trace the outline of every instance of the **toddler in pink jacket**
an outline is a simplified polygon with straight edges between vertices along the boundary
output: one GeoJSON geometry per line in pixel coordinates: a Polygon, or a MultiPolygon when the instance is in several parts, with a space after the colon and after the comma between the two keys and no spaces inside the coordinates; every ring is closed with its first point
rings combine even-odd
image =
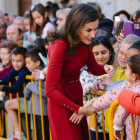
{"type": "MultiPolygon", "coordinates": [[[[101,111],[99,110],[103,110],[107,108],[117,99],[119,95],[122,90],[127,89],[135,92],[140,93],[140,54],[137,54],[132,56],[127,59],[127,67],[125,73],[127,80],[123,82],[119,86],[114,88],[111,90],[110,90],[105,94],[98,98],[94,99],[94,103],[92,103],[92,108],[81,107],[78,112],[78,115],[77,113],[73,114],[71,118],[70,119],[72,122],[77,123],[73,120],[79,120],[77,121],[79,123],[83,116],[87,113],[87,109],[89,113],[89,109],[90,110],[94,112],[96,110],[94,109],[101,111]]],[[[119,108],[115,116],[114,121],[114,133],[116,138],[119,139],[119,133],[123,128],[124,124],[124,120],[126,120],[126,126],[127,140],[131,140],[132,138],[131,120],[129,115],[130,113],[125,110],[122,106],[119,106],[119,108]]],[[[134,117],[135,123],[135,128],[136,140],[138,140],[138,119],[135,115],[134,117]]]]}

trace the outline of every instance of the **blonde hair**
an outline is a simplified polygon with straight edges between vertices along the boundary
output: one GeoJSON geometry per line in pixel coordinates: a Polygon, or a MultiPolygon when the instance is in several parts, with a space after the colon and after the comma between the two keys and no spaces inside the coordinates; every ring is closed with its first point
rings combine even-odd
{"type": "MultiPolygon", "coordinates": [[[[123,39],[123,40],[119,46],[117,50],[119,51],[123,43],[124,44],[125,43],[131,45],[136,42],[139,41],[140,41],[140,38],[138,36],[134,35],[130,34],[132,35],[129,35],[123,39]]],[[[116,55],[113,65],[115,69],[119,66],[117,59],[118,55],[116,52],[116,55]]]]}
{"type": "Polygon", "coordinates": [[[63,14],[67,17],[69,13],[71,10],[71,8],[67,8],[63,9],[57,10],[56,15],[56,17],[60,16],[58,15],[62,13],[63,14]]]}

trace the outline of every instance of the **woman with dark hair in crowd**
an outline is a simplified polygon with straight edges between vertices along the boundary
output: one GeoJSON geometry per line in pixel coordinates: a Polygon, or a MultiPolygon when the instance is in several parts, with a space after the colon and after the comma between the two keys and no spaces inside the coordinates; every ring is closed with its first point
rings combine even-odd
{"type": "MultiPolygon", "coordinates": [[[[94,55],[90,46],[92,40],[95,36],[98,25],[99,20],[99,16],[95,9],[91,5],[87,4],[79,4],[72,9],[68,15],[64,28],[62,32],[53,32],[48,34],[47,38],[51,43],[48,54],[49,58],[49,64],[46,77],[46,96],[49,98],[48,103],[48,112],[51,131],[52,135],[52,139],[57,140],[88,140],[89,138],[86,117],[83,118],[80,124],[75,124],[69,121],[71,115],[75,112],[83,109],[79,106],[83,106],[83,97],[82,88],[79,80],[80,72],[81,68],[85,65],[87,65],[88,69],[92,74],[97,75],[101,75],[105,73],[105,71],[110,74],[108,75],[113,77],[114,71],[113,66],[107,65],[103,66],[98,64],[95,60],[94,55]]],[[[93,110],[87,113],[90,115],[95,111],[93,110]]],[[[87,108],[91,108],[91,106],[87,106],[87,108]]]]}

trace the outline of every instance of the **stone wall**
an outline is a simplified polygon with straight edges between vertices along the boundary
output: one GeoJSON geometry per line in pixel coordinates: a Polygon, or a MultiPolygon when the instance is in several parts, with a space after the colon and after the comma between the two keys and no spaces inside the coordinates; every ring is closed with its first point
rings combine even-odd
{"type": "MultiPolygon", "coordinates": [[[[117,12],[118,11],[123,9],[127,11],[131,14],[135,11],[135,10],[140,9],[140,0],[77,0],[77,3],[95,2],[96,2],[101,6],[103,13],[107,16],[105,17],[113,19],[112,18],[113,14],[117,12]]],[[[18,0],[0,0],[0,10],[1,10],[10,14],[11,13],[16,13],[17,15],[18,11],[18,0]]],[[[32,5],[34,5],[40,2],[45,5],[46,2],[49,1],[56,2],[60,2],[60,0],[32,0],[32,5]]]]}

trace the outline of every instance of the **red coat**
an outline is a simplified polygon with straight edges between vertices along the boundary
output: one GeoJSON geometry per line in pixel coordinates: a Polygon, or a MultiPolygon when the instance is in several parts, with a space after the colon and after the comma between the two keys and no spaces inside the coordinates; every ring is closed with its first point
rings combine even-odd
{"type": "Polygon", "coordinates": [[[70,56],[66,55],[65,51],[67,47],[67,43],[62,39],[50,45],[49,52],[49,64],[46,77],[46,96],[49,97],[48,104],[48,113],[52,136],[52,140],[89,140],[87,123],[86,118],[85,116],[80,123],[81,124],[75,124],[69,121],[70,116],[75,112],[79,111],[79,107],[83,105],[83,93],[80,81],[79,82],[80,71],[83,66],[86,65],[91,73],[95,75],[100,75],[105,73],[103,66],[97,64],[90,46],[86,46],[78,47],[74,55],[70,56]]]}
{"type": "Polygon", "coordinates": [[[129,90],[123,90],[120,94],[118,100],[120,105],[122,106],[128,111],[133,114],[140,116],[140,95],[139,94],[129,90]]]}

